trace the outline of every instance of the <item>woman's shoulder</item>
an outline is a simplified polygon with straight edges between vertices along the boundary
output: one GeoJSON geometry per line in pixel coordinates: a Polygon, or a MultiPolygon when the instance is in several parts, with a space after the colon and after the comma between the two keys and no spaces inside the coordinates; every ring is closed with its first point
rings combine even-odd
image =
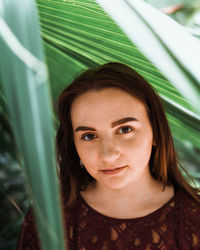
{"type": "Polygon", "coordinates": [[[179,240],[182,247],[181,249],[186,249],[185,245],[186,246],[191,247],[190,249],[200,249],[200,203],[196,200],[186,191],[182,189],[179,189],[175,201],[175,221],[175,226],[178,227],[177,235],[179,235],[179,240]]]}
{"type": "MultiPolygon", "coordinates": [[[[198,214],[200,211],[200,201],[198,201],[190,194],[185,190],[180,188],[179,188],[177,192],[178,192],[177,197],[177,199],[179,203],[180,208],[182,208],[182,211],[187,212],[192,215],[198,214]]],[[[200,200],[200,196],[199,194],[199,198],[200,200]]]]}
{"type": "Polygon", "coordinates": [[[31,207],[26,214],[26,215],[24,218],[23,224],[22,224],[18,240],[17,246],[17,250],[34,249],[40,249],[40,243],[35,224],[33,210],[31,207]]]}
{"type": "MultiPolygon", "coordinates": [[[[177,192],[179,192],[177,196],[178,196],[177,199],[178,204],[176,205],[179,207],[180,213],[186,220],[188,217],[188,220],[193,218],[193,220],[198,221],[200,224],[200,202],[198,201],[194,198],[186,191],[182,189],[181,189],[177,192]]],[[[200,196],[199,197],[200,199],[200,196]]]]}
{"type": "Polygon", "coordinates": [[[200,240],[200,202],[199,202],[194,198],[186,191],[182,189],[179,189],[178,192],[176,199],[176,210],[175,208],[176,213],[176,217],[180,226],[180,230],[183,232],[185,232],[188,230],[192,233],[198,234],[199,242],[200,240]]]}
{"type": "MultiPolygon", "coordinates": [[[[16,250],[20,250],[35,249],[40,250],[41,248],[40,238],[36,225],[35,217],[33,207],[30,207],[28,211],[25,214],[23,222],[20,230],[18,239],[17,246],[16,250]]],[[[69,210],[68,212],[67,210],[68,220],[66,224],[68,227],[69,225],[71,226],[70,222],[71,222],[70,218],[72,217],[72,210],[69,210]]],[[[69,233],[71,233],[67,231],[69,230],[66,231],[69,233]]],[[[70,242],[69,242],[70,244],[72,243],[70,242]]]]}

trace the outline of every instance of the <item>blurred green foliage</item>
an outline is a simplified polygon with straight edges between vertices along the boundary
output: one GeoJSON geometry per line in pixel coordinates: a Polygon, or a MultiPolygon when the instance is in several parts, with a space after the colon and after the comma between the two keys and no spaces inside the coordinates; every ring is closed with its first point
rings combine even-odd
{"type": "Polygon", "coordinates": [[[14,249],[17,241],[17,237],[23,218],[23,212],[27,211],[29,206],[29,202],[26,195],[24,187],[24,179],[20,167],[20,161],[12,131],[12,126],[9,121],[8,113],[6,107],[6,101],[3,96],[1,91],[0,93],[0,223],[0,249],[5,250],[9,250],[14,249]]]}
{"type": "Polygon", "coordinates": [[[188,31],[190,33],[195,36],[199,38],[200,36],[200,0],[161,0],[163,1],[157,0],[147,0],[146,2],[150,3],[150,4],[164,12],[170,16],[175,20],[185,27],[188,31]]]}
{"type": "MultiPolygon", "coordinates": [[[[184,27],[188,33],[200,39],[200,0],[161,0],[163,1],[157,0],[145,0],[150,4],[158,9],[162,12],[168,15],[184,27]]],[[[195,178],[197,186],[200,186],[200,152],[199,148],[195,147],[191,144],[189,142],[185,142],[181,141],[174,137],[174,141],[176,149],[180,163],[190,172],[194,172],[193,177],[195,178]]]]}

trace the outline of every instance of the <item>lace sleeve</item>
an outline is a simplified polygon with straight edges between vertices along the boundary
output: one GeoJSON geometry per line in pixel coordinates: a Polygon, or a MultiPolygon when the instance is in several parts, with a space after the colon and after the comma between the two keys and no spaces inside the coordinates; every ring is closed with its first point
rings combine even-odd
{"type": "Polygon", "coordinates": [[[186,198],[188,199],[183,200],[182,206],[180,210],[181,211],[180,222],[180,236],[182,245],[183,249],[187,249],[198,250],[200,249],[200,203],[190,198],[186,198]],[[188,248],[185,247],[188,246],[188,248]]]}
{"type": "Polygon", "coordinates": [[[32,209],[30,209],[25,218],[22,225],[18,240],[18,242],[16,250],[41,250],[39,240],[36,229],[34,221],[33,213],[32,209]]]}

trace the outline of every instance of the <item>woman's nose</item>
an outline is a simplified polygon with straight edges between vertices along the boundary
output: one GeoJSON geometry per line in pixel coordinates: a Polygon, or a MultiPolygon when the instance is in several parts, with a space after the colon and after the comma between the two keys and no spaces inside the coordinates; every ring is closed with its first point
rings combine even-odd
{"type": "Polygon", "coordinates": [[[118,146],[112,141],[108,140],[104,140],[103,142],[102,140],[99,151],[99,155],[102,161],[110,163],[114,163],[120,156],[120,151],[118,146]]]}

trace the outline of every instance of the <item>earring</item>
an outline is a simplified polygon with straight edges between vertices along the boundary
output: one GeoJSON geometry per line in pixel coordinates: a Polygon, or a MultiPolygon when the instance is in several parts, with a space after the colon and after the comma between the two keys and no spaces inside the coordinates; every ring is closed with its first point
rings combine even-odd
{"type": "Polygon", "coordinates": [[[156,146],[156,142],[153,141],[152,146],[156,147],[154,146],[156,146]]]}
{"type": "Polygon", "coordinates": [[[80,164],[81,168],[84,168],[83,162],[80,160],[80,164]]]}

